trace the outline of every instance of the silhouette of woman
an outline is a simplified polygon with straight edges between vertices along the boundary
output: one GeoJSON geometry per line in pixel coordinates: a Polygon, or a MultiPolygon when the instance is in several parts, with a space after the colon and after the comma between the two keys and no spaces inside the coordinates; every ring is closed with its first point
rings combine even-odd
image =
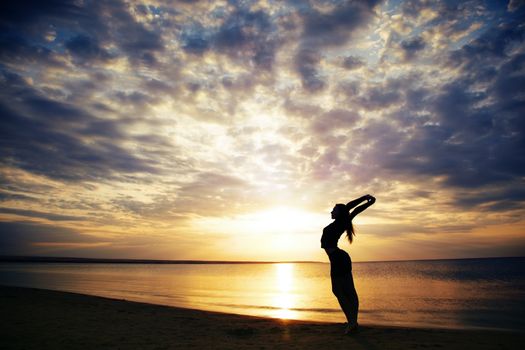
{"type": "Polygon", "coordinates": [[[321,241],[321,247],[327,252],[331,266],[330,272],[332,287],[332,291],[336,297],[348,321],[344,334],[356,333],[358,326],[357,320],[359,303],[353,280],[351,260],[347,252],[337,247],[337,243],[343,232],[346,231],[349,242],[352,243],[355,234],[352,222],[354,217],[375,203],[375,198],[368,194],[345,204],[336,204],[331,212],[331,216],[334,221],[323,229],[321,241]],[[361,205],[356,206],[363,202],[367,202],[361,205]]]}

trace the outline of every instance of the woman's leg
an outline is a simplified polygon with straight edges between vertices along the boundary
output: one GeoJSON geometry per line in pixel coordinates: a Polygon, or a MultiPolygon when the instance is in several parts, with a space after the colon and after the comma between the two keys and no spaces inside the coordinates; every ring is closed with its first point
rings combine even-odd
{"type": "Polygon", "coordinates": [[[349,324],[355,324],[357,321],[357,309],[356,305],[357,295],[355,292],[355,297],[349,292],[350,285],[349,281],[348,276],[331,276],[332,284],[332,292],[336,297],[346,317],[349,324]]]}
{"type": "Polygon", "coordinates": [[[349,301],[349,311],[352,316],[350,320],[349,318],[349,323],[353,325],[357,324],[359,304],[358,294],[357,294],[354,283],[352,274],[350,273],[349,275],[344,277],[344,281],[343,286],[344,293],[349,301]]]}

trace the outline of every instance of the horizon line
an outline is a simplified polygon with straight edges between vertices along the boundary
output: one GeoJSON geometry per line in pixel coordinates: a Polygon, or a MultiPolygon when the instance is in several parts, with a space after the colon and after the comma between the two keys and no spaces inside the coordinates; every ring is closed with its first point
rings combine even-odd
{"type": "MultiPolygon", "coordinates": [[[[258,261],[236,260],[209,260],[187,259],[174,260],[168,259],[138,259],[128,258],[124,259],[116,258],[97,258],[75,257],[32,256],[0,256],[0,262],[15,262],[28,263],[32,262],[51,263],[104,263],[127,264],[273,264],[296,263],[300,264],[307,263],[329,263],[322,261],[307,260],[285,261],[258,261]]],[[[353,263],[370,263],[393,262],[437,261],[446,260],[464,260],[487,259],[521,258],[525,258],[525,256],[491,256],[489,257],[448,258],[420,259],[384,260],[356,261],[353,263]]]]}

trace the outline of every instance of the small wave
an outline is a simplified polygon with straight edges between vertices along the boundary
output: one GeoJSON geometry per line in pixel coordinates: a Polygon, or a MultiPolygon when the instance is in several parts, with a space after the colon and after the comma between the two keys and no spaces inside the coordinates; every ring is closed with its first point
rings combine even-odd
{"type": "Polygon", "coordinates": [[[244,305],[240,304],[218,303],[214,303],[210,305],[223,306],[239,309],[252,309],[275,310],[280,310],[284,309],[293,311],[306,312],[332,313],[340,312],[340,309],[328,308],[286,308],[268,305],[244,305]]]}

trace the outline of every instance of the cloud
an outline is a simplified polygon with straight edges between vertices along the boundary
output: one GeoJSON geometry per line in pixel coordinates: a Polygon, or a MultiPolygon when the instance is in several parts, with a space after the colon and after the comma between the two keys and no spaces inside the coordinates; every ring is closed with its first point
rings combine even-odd
{"type": "Polygon", "coordinates": [[[100,60],[104,61],[113,57],[112,55],[100,46],[97,40],[85,35],[79,35],[72,38],[65,43],[65,47],[74,55],[82,59],[89,60],[87,61],[100,60]]]}
{"type": "Polygon", "coordinates": [[[28,86],[17,76],[4,74],[3,79],[9,86],[0,96],[0,112],[3,116],[0,122],[4,137],[0,150],[2,157],[12,165],[56,179],[69,180],[92,180],[110,177],[116,172],[123,173],[158,172],[150,161],[139,158],[118,145],[115,141],[125,138],[118,125],[118,121],[102,120],[75,106],[46,98],[28,86]],[[95,136],[99,139],[95,142],[85,143],[85,137],[95,136]]]}
{"type": "Polygon", "coordinates": [[[359,68],[365,65],[365,64],[361,58],[354,56],[348,56],[343,59],[342,66],[347,69],[351,70],[359,68]]]}
{"type": "Polygon", "coordinates": [[[196,33],[195,34],[191,33],[185,33],[182,38],[183,42],[182,48],[187,52],[198,55],[202,54],[210,48],[209,40],[205,38],[202,34],[196,33]]]}
{"type": "Polygon", "coordinates": [[[388,85],[383,87],[373,87],[363,94],[362,104],[365,108],[370,109],[383,109],[388,107],[393,104],[400,101],[402,97],[401,92],[391,89],[388,85]]]}
{"type": "Polygon", "coordinates": [[[407,40],[402,41],[400,47],[401,45],[401,49],[404,51],[404,56],[405,60],[410,60],[414,58],[417,53],[425,48],[426,44],[423,38],[421,37],[415,37],[407,40]]]}
{"type": "Polygon", "coordinates": [[[453,187],[466,188],[478,188],[497,183],[516,180],[523,175],[521,156],[514,152],[521,147],[516,143],[517,139],[509,138],[491,125],[490,113],[472,108],[472,102],[463,100],[459,101],[451,90],[438,97],[438,112],[442,117],[442,125],[427,125],[419,126],[409,139],[401,140],[401,147],[398,152],[387,154],[385,165],[392,170],[417,174],[421,176],[443,176],[446,184],[453,187]],[[463,103],[467,105],[458,111],[456,103],[463,103]],[[461,113],[464,118],[459,119],[457,113],[461,113]],[[442,106],[451,106],[448,109],[442,106]]]}
{"type": "Polygon", "coordinates": [[[14,33],[9,31],[6,31],[0,35],[0,58],[4,64],[5,63],[16,62],[16,64],[44,64],[53,67],[59,67],[64,64],[60,61],[58,55],[50,49],[43,45],[29,42],[24,36],[18,33],[14,33]]]}
{"type": "Polygon", "coordinates": [[[0,255],[37,255],[43,251],[38,248],[38,244],[66,243],[80,247],[84,245],[88,246],[107,242],[93,237],[79,233],[75,230],[48,225],[19,221],[14,222],[0,222],[0,255]]]}
{"type": "Polygon", "coordinates": [[[20,0],[22,1],[10,2],[3,2],[0,8],[0,20],[4,22],[13,23],[24,23],[33,22],[47,16],[51,17],[60,18],[80,14],[81,9],[75,1],[63,1],[59,0],[43,2],[36,0],[20,0]]]}
{"type": "Polygon", "coordinates": [[[235,206],[242,210],[241,204],[246,194],[248,183],[244,180],[236,176],[211,172],[201,172],[190,182],[182,186],[177,192],[173,205],[179,213],[187,214],[192,212],[198,215],[209,216],[224,214],[226,209],[231,209],[235,206]]]}
{"type": "Polygon", "coordinates": [[[514,22],[506,23],[490,31],[486,31],[483,35],[450,54],[449,64],[455,66],[460,65],[464,65],[467,72],[470,69],[477,71],[482,64],[486,66],[495,64],[499,61],[507,56],[515,45],[523,42],[524,38],[524,26],[514,22]]]}
{"type": "Polygon", "coordinates": [[[42,212],[30,210],[17,209],[5,208],[0,208],[0,213],[9,214],[13,214],[15,215],[36,218],[41,218],[46,219],[50,221],[78,221],[87,219],[81,216],[73,216],[42,212]]]}
{"type": "Polygon", "coordinates": [[[509,0],[507,8],[509,9],[507,10],[513,12],[523,7],[524,3],[524,1],[522,0],[509,0]]]}
{"type": "Polygon", "coordinates": [[[365,25],[373,15],[372,9],[377,5],[378,1],[365,1],[361,2],[346,2],[335,6],[329,13],[323,13],[312,7],[300,12],[303,22],[303,30],[301,36],[301,41],[294,58],[294,66],[301,79],[303,86],[307,91],[312,92],[320,91],[325,88],[326,83],[319,74],[317,68],[322,58],[322,52],[328,49],[346,44],[352,37],[352,33],[365,25]]]}
{"type": "Polygon", "coordinates": [[[52,52],[62,44],[74,55],[85,63],[94,60],[107,60],[122,54],[133,64],[157,65],[158,61],[156,56],[164,51],[164,44],[160,33],[154,29],[146,28],[129,13],[127,5],[120,1],[101,1],[91,4],[79,3],[75,1],[53,1],[42,4],[37,1],[28,1],[24,0],[20,2],[5,4],[0,20],[8,37],[4,36],[4,40],[19,51],[32,52],[41,56],[43,52],[52,52]],[[62,33],[57,38],[55,34],[51,43],[47,42],[45,33],[49,32],[52,27],[54,33],[62,33]],[[117,51],[110,53],[102,47],[112,44],[116,46],[117,51]],[[22,42],[19,37],[25,38],[22,42]]]}
{"type": "Polygon", "coordinates": [[[521,189],[514,186],[504,186],[502,187],[493,189],[486,191],[469,194],[463,194],[462,196],[458,196],[457,200],[455,204],[465,208],[469,208],[478,207],[485,211],[495,212],[493,211],[504,212],[511,210],[520,210],[525,199],[525,192],[521,189]]]}
{"type": "Polygon", "coordinates": [[[262,10],[251,11],[239,8],[230,13],[221,25],[217,28],[207,29],[201,24],[192,24],[189,28],[183,29],[182,40],[182,48],[187,52],[192,54],[201,55],[209,50],[213,50],[228,56],[233,60],[239,60],[243,63],[251,62],[259,68],[269,70],[273,68],[275,53],[279,44],[279,40],[276,36],[275,32],[275,28],[268,14],[262,10]]]}
{"type": "Polygon", "coordinates": [[[295,66],[298,72],[302,79],[302,83],[304,88],[308,91],[313,92],[321,90],[326,86],[325,81],[318,75],[317,67],[321,61],[322,56],[320,52],[317,48],[313,47],[308,47],[306,48],[302,48],[297,54],[295,58],[295,66]]]}
{"type": "Polygon", "coordinates": [[[36,199],[33,197],[21,194],[15,193],[0,192],[0,201],[8,201],[12,200],[19,201],[32,201],[36,199]]]}
{"type": "Polygon", "coordinates": [[[350,128],[355,125],[360,118],[360,115],[356,112],[352,110],[334,109],[313,118],[312,125],[311,123],[313,133],[319,135],[324,134],[329,131],[333,131],[337,129],[346,129],[350,128]]]}
{"type": "Polygon", "coordinates": [[[335,6],[330,12],[326,13],[321,12],[313,8],[309,9],[302,14],[304,26],[303,29],[303,38],[320,46],[342,45],[350,39],[352,31],[356,29],[367,22],[372,15],[372,8],[377,5],[379,1],[363,1],[361,2],[344,2],[335,6]]]}

